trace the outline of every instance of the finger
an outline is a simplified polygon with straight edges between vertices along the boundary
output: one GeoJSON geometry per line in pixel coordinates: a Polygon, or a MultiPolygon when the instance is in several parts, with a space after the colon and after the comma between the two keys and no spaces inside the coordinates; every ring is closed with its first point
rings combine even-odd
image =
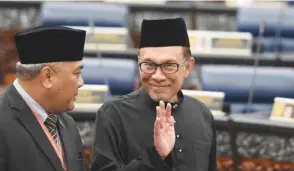
{"type": "Polygon", "coordinates": [[[162,113],[162,122],[164,122],[165,124],[166,120],[166,110],[165,103],[162,101],[161,100],[160,105],[162,113]]]}
{"type": "Polygon", "coordinates": [[[159,101],[161,102],[159,104],[162,111],[165,111],[165,105],[163,101],[159,101]]]}
{"type": "Polygon", "coordinates": [[[160,119],[161,118],[157,117],[154,124],[154,136],[160,136],[160,119]]]}
{"type": "Polygon", "coordinates": [[[170,103],[168,103],[166,108],[166,112],[165,115],[167,118],[171,116],[171,110],[172,108],[170,103]]]}
{"type": "Polygon", "coordinates": [[[161,108],[160,106],[156,106],[156,117],[159,117],[161,119],[162,118],[161,113],[162,115],[161,108]]]}
{"type": "Polygon", "coordinates": [[[170,126],[174,126],[175,124],[175,120],[173,116],[171,116],[167,118],[168,125],[170,126]]]}
{"type": "Polygon", "coordinates": [[[162,101],[160,101],[161,115],[161,120],[163,123],[163,125],[166,121],[165,112],[165,103],[162,101]]]}
{"type": "Polygon", "coordinates": [[[163,113],[161,109],[161,107],[157,106],[156,108],[157,118],[161,119],[158,121],[158,122],[161,129],[164,127],[163,122],[164,122],[163,117],[163,113]]]}
{"type": "Polygon", "coordinates": [[[166,121],[169,126],[174,126],[174,119],[172,115],[171,114],[171,107],[172,109],[170,102],[167,106],[166,112],[165,116],[166,114],[166,121]]]}

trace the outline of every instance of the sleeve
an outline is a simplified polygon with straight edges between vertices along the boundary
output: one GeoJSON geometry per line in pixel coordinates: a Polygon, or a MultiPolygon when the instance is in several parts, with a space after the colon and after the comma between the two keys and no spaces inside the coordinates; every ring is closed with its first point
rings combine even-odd
{"type": "Polygon", "coordinates": [[[213,134],[213,140],[210,152],[209,161],[209,167],[208,171],[217,171],[217,159],[216,156],[217,158],[216,154],[217,156],[216,152],[217,148],[216,135],[216,130],[215,126],[214,119],[213,115],[211,113],[212,118],[211,122],[213,134]]]}
{"type": "Polygon", "coordinates": [[[128,154],[124,154],[125,145],[122,139],[123,130],[118,118],[115,123],[109,116],[116,116],[118,115],[111,112],[119,112],[119,110],[116,110],[115,107],[110,107],[108,106],[106,110],[100,108],[97,113],[95,124],[92,162],[91,171],[154,171],[172,171],[171,165],[172,165],[171,161],[170,156],[165,160],[161,159],[154,146],[144,149],[142,155],[135,158],[130,162],[126,163],[127,159],[124,157],[128,154]]]}
{"type": "Polygon", "coordinates": [[[1,131],[0,129],[0,170],[3,171],[7,171],[6,164],[6,152],[5,148],[6,150],[4,139],[5,141],[4,136],[1,131]]]}

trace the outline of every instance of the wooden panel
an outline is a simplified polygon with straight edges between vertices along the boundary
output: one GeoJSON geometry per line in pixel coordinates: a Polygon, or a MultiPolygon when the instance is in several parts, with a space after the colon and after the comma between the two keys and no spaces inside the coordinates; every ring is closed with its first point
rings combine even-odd
{"type": "Polygon", "coordinates": [[[15,65],[18,60],[17,50],[16,49],[14,43],[14,36],[17,32],[22,31],[19,29],[0,29],[0,72],[1,76],[2,74],[3,79],[6,79],[6,81],[9,81],[11,77],[10,76],[12,75],[6,76],[7,73],[12,74],[10,73],[15,73],[15,65]]]}

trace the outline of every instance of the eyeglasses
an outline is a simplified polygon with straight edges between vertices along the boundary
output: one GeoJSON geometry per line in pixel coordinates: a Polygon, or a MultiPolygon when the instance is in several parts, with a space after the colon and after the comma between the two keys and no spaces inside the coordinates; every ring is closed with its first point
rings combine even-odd
{"type": "Polygon", "coordinates": [[[171,74],[176,73],[179,69],[179,67],[185,65],[187,60],[184,61],[184,62],[180,64],[176,63],[170,63],[156,64],[152,62],[143,62],[139,63],[140,70],[145,73],[149,74],[153,74],[156,70],[158,66],[160,67],[163,73],[167,74],[171,74]]]}

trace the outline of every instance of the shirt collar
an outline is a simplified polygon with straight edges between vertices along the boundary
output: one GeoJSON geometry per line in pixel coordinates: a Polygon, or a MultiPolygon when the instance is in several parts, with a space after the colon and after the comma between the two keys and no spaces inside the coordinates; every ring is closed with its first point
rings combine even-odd
{"type": "Polygon", "coordinates": [[[15,79],[13,83],[13,84],[18,92],[27,104],[33,109],[43,122],[47,119],[48,115],[44,109],[27,93],[19,83],[18,79],[15,79]]]}
{"type": "MultiPolygon", "coordinates": [[[[40,118],[44,123],[48,116],[48,113],[33,99],[23,88],[19,83],[18,79],[15,79],[13,83],[13,84],[18,92],[24,100],[34,111],[40,118]]],[[[60,118],[58,116],[58,121],[64,128],[64,125],[60,118]]]]}
{"type": "MultiPolygon", "coordinates": [[[[142,86],[139,91],[142,95],[145,102],[152,107],[155,107],[159,105],[159,102],[152,99],[145,88],[142,86]]],[[[175,110],[179,108],[182,103],[184,99],[184,96],[182,91],[180,89],[179,92],[177,94],[178,98],[178,102],[172,103],[170,103],[172,107],[172,110],[175,110]]],[[[165,102],[165,106],[166,106],[168,102],[165,102]]]]}

